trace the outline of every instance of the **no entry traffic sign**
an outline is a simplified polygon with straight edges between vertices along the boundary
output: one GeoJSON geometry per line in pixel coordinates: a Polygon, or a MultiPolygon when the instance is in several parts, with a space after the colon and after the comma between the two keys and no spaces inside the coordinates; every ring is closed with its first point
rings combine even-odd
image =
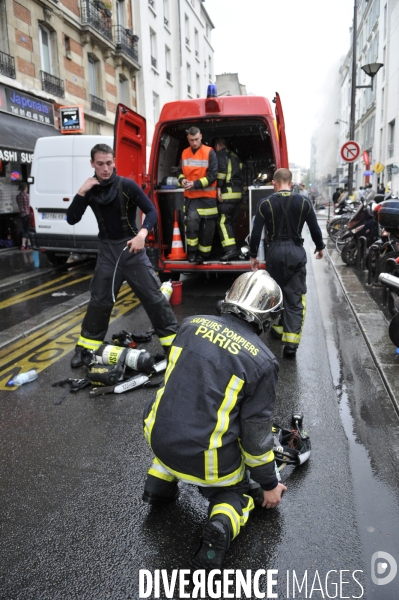
{"type": "Polygon", "coordinates": [[[340,152],[342,159],[346,162],[353,162],[359,157],[360,153],[360,148],[359,144],[355,141],[348,141],[343,144],[340,152]]]}

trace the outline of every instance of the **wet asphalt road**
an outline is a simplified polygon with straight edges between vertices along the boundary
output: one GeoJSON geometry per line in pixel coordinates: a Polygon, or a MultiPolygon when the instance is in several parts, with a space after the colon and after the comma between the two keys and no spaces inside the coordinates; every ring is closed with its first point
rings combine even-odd
{"type": "MultiPolygon", "coordinates": [[[[143,388],[127,394],[90,397],[87,389],[68,397],[57,407],[53,403],[61,391],[50,384],[71,375],[68,355],[41,372],[39,380],[10,393],[1,392],[0,417],[1,486],[0,491],[0,599],[124,600],[138,598],[139,569],[190,569],[189,559],[196,550],[206,517],[206,503],[193,486],[181,485],[181,495],[175,506],[154,510],[141,503],[141,490],[152,456],[142,437],[141,416],[144,405],[155,391],[143,388]]],[[[304,425],[312,440],[312,459],[297,470],[286,469],[281,473],[288,489],[279,508],[273,511],[256,510],[230,549],[223,568],[237,570],[278,569],[277,584],[274,588],[280,598],[362,597],[371,600],[397,600],[399,579],[385,586],[372,584],[370,561],[375,551],[387,551],[399,561],[399,525],[398,492],[399,429],[397,416],[329,261],[315,261],[311,249],[308,265],[308,304],[303,339],[295,362],[282,358],[281,345],[266,334],[263,338],[281,362],[276,422],[288,426],[293,409],[304,411],[304,425]],[[293,571],[300,584],[307,577],[301,592],[293,589],[293,571]]],[[[174,308],[179,321],[191,314],[215,314],[215,303],[223,295],[232,279],[195,277],[183,281],[183,303],[174,308]]],[[[109,336],[121,329],[144,331],[150,326],[141,305],[111,325],[109,336]]],[[[155,338],[146,346],[153,354],[160,348],[155,338]]],[[[266,590],[264,577],[260,587],[266,590]]]]}

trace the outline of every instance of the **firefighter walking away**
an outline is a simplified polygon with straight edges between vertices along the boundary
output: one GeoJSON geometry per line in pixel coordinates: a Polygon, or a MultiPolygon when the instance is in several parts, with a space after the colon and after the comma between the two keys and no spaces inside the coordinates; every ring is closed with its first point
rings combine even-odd
{"type": "Polygon", "coordinates": [[[284,309],[279,323],[271,326],[271,335],[284,343],[283,355],[288,358],[295,358],[300,341],[306,310],[306,265],[307,259],[301,235],[304,224],[308,225],[312,239],[316,247],[315,251],[316,259],[322,259],[325,246],[311,200],[306,196],[291,192],[292,174],[288,169],[281,168],[275,171],[272,182],[275,192],[270,196],[260,201],[258,205],[250,240],[250,251],[252,270],[257,271],[259,263],[257,254],[263,228],[265,226],[267,239],[266,256],[266,269],[282,289],[284,300],[284,309]]]}

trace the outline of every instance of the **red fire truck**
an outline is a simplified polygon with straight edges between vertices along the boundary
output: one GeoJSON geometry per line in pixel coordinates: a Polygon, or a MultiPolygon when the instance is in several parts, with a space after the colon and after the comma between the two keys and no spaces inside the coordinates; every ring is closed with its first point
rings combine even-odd
{"type": "Polygon", "coordinates": [[[240,158],[243,164],[244,190],[240,213],[237,224],[236,238],[239,248],[243,247],[251,228],[252,218],[259,200],[271,194],[274,190],[270,184],[264,185],[257,175],[283,167],[288,168],[288,157],[283,114],[280,98],[276,92],[274,115],[269,100],[263,97],[251,96],[229,96],[217,97],[214,91],[211,97],[171,102],[164,105],[153,136],[148,172],[146,168],[146,123],[144,118],[123,105],[118,105],[116,114],[114,144],[118,174],[135,180],[145,191],[157,209],[158,221],[155,230],[149,234],[146,247],[151,262],[162,278],[177,278],[181,272],[210,271],[245,271],[250,269],[249,253],[242,253],[243,259],[238,258],[227,263],[216,258],[223,253],[216,230],[211,258],[201,265],[190,263],[184,259],[176,259],[171,248],[177,221],[183,247],[185,243],[183,205],[183,189],[173,186],[182,152],[188,146],[186,130],[192,126],[200,127],[203,142],[211,147],[216,137],[226,138],[230,147],[240,158]]]}

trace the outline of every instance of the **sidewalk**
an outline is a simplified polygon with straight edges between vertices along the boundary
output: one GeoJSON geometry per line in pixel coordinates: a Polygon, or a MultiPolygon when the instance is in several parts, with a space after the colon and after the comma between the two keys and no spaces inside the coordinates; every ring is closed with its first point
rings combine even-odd
{"type": "Polygon", "coordinates": [[[378,305],[369,292],[366,285],[362,283],[358,276],[359,272],[353,267],[349,267],[342,261],[340,253],[336,249],[335,245],[329,238],[326,232],[326,225],[327,215],[320,211],[317,216],[327,248],[327,258],[331,263],[341,285],[348,303],[351,308],[370,351],[376,366],[386,386],[387,390],[396,409],[399,413],[399,357],[396,353],[395,347],[389,338],[388,329],[389,322],[378,305]]]}

